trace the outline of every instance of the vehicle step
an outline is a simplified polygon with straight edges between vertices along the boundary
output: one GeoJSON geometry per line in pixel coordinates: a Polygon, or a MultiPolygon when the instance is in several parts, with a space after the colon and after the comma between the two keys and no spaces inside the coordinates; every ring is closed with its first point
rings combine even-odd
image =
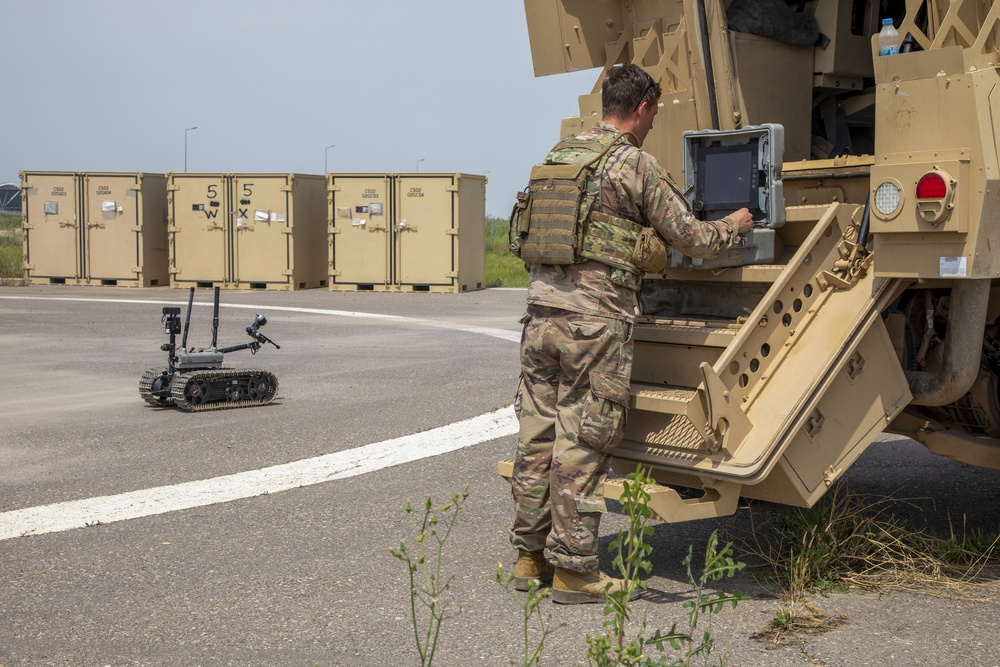
{"type": "Polygon", "coordinates": [[[632,382],[630,388],[631,397],[630,406],[636,409],[666,414],[685,415],[687,411],[687,405],[695,397],[697,392],[693,389],[636,382],[632,382]]]}
{"type": "Polygon", "coordinates": [[[653,319],[637,321],[634,331],[635,341],[691,346],[725,348],[734,340],[742,325],[741,323],[722,321],[704,321],[661,320],[653,319]]]}

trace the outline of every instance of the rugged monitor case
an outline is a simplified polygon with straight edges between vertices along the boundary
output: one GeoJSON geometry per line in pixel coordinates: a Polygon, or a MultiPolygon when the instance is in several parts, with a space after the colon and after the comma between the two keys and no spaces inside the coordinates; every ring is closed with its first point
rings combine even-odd
{"type": "Polygon", "coordinates": [[[749,208],[754,220],[754,229],[742,238],[741,243],[717,258],[710,260],[689,258],[671,250],[670,266],[692,268],[716,268],[773,262],[775,254],[775,228],[783,226],[785,219],[781,175],[784,146],[784,130],[780,124],[763,124],[732,131],[705,130],[684,132],[682,136],[683,146],[684,192],[694,214],[700,220],[718,219],[740,208],[749,208]]]}

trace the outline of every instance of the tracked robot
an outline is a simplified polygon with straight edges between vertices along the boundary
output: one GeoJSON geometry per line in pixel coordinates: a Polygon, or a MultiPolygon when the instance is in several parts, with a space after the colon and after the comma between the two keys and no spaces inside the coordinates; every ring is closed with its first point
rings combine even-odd
{"type": "Polygon", "coordinates": [[[249,349],[253,355],[266,343],[281,348],[259,331],[268,322],[264,315],[258,313],[246,331],[253,341],[220,349],[216,346],[219,321],[219,287],[214,289],[214,312],[211,347],[205,348],[187,348],[187,341],[195,289],[191,287],[180,347],[176,346],[176,336],[182,332],[179,307],[164,307],[162,313],[163,332],[170,336],[170,341],[160,346],[168,354],[167,367],[157,367],[147,370],[139,382],[139,395],[149,404],[158,406],[173,405],[185,411],[202,411],[260,406],[270,403],[276,395],[278,383],[274,374],[265,370],[253,368],[232,368],[223,366],[224,356],[229,353],[249,349]]]}

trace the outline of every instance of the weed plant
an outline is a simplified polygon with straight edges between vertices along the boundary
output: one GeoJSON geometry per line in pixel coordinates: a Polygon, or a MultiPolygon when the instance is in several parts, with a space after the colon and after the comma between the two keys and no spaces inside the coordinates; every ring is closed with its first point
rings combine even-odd
{"type": "Polygon", "coordinates": [[[523,597],[512,588],[514,574],[504,576],[502,564],[498,564],[496,581],[522,611],[522,643],[523,649],[521,663],[522,667],[528,667],[541,664],[541,656],[548,633],[546,625],[546,618],[541,609],[541,602],[549,597],[550,589],[540,587],[540,582],[536,580],[529,581],[529,589],[523,597]],[[532,639],[532,619],[538,624],[537,639],[532,639]]]}
{"type": "Polygon", "coordinates": [[[708,585],[733,576],[746,565],[733,560],[731,542],[719,550],[717,533],[713,531],[706,548],[704,563],[696,575],[693,568],[694,552],[691,546],[684,561],[693,596],[683,604],[688,611],[686,627],[679,628],[675,622],[667,633],[658,629],[648,637],[646,618],[640,620],[635,631],[630,636],[628,624],[632,619],[630,599],[637,590],[647,590],[647,585],[642,577],[651,571],[652,565],[649,559],[653,547],[646,542],[652,531],[652,513],[648,504],[651,496],[645,488],[655,483],[645,470],[640,467],[626,476],[620,501],[628,525],[609,546],[615,555],[613,565],[626,584],[621,590],[613,593],[606,589],[605,598],[603,632],[587,638],[586,658],[592,667],[640,666],[687,667],[694,664],[722,665],[722,661],[714,662],[715,638],[712,629],[712,619],[727,605],[737,606],[739,602],[750,598],[738,592],[708,591],[708,585]],[[659,656],[649,655],[654,648],[659,656]]]}
{"type": "Polygon", "coordinates": [[[446,574],[443,569],[444,547],[468,496],[467,488],[460,493],[454,494],[450,502],[435,510],[430,496],[425,500],[423,517],[418,520],[413,514],[412,503],[406,502],[405,511],[411,518],[416,536],[415,547],[411,550],[402,541],[398,548],[389,548],[392,556],[406,563],[409,576],[410,615],[412,628],[421,666],[426,667],[432,664],[448,601],[447,595],[453,575],[446,574]]]}

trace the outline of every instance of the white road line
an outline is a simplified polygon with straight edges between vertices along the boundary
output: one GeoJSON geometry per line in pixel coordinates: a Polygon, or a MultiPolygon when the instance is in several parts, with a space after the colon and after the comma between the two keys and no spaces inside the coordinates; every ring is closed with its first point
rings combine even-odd
{"type": "MultiPolygon", "coordinates": [[[[56,532],[137,518],[268,494],[358,475],[446,453],[517,433],[519,426],[510,407],[423,432],[304,460],[203,480],[141,490],[120,494],[38,506],[0,513],[0,541],[22,536],[56,532]]],[[[519,343],[520,332],[418,318],[362,312],[292,307],[222,304],[221,307],[266,311],[281,311],[346,317],[388,320],[461,331],[519,343]]],[[[0,296],[0,299],[64,301],[166,305],[185,305],[186,301],[17,296],[0,296]]],[[[196,306],[211,306],[211,303],[195,302],[196,306]]]]}
{"type": "Polygon", "coordinates": [[[22,536],[56,532],[154,515],[258,496],[350,477],[458,450],[514,434],[518,428],[512,407],[500,410],[427,431],[304,460],[203,480],[141,490],[121,494],[58,503],[0,513],[0,541],[22,536]]]}
{"type": "MultiPolygon", "coordinates": [[[[231,308],[251,310],[259,312],[278,311],[325,315],[352,318],[364,318],[396,321],[489,336],[512,342],[520,342],[521,331],[514,331],[420,318],[354,311],[278,306],[266,306],[247,304],[220,304],[220,308],[231,308]]],[[[164,305],[176,305],[185,306],[187,301],[92,298],[13,296],[0,296],[0,300],[78,301],[83,302],[164,305]]],[[[212,303],[195,301],[194,306],[211,307],[212,303]]]]}

